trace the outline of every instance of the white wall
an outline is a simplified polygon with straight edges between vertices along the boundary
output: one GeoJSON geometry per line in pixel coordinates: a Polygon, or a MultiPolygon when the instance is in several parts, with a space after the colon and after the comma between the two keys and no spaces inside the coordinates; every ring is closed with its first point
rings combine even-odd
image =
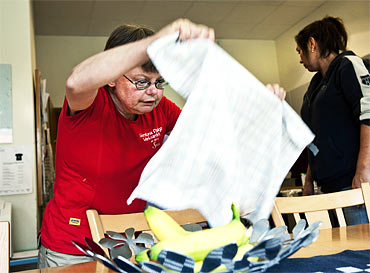
{"type": "MultiPolygon", "coordinates": [[[[51,95],[52,104],[56,107],[61,107],[64,99],[65,86],[65,82],[73,67],[86,58],[94,54],[103,50],[107,37],[90,37],[68,36],[36,36],[36,46],[37,66],[41,71],[43,78],[47,78],[47,90],[51,95]]],[[[279,82],[277,62],[275,51],[275,45],[273,41],[266,41],[226,40],[220,40],[219,45],[225,49],[229,54],[238,60],[241,64],[247,68],[260,80],[264,83],[279,82]]],[[[181,107],[185,104],[185,100],[170,88],[165,88],[165,96],[172,100],[181,107]]]]}
{"type": "MultiPolygon", "coordinates": [[[[342,18],[349,36],[349,39],[347,48],[354,51],[357,55],[362,56],[370,53],[370,5],[369,1],[329,1],[321,7],[313,14],[303,19],[295,26],[287,31],[276,40],[276,50],[277,54],[278,68],[280,75],[280,83],[289,91],[294,90],[295,97],[291,99],[291,103],[294,109],[299,109],[302,102],[303,93],[305,92],[305,87],[315,73],[308,72],[299,62],[299,56],[295,50],[296,44],[293,37],[303,28],[308,24],[316,20],[322,19],[326,15],[342,18]]],[[[294,94],[288,94],[288,101],[290,96],[294,94]]]]}
{"type": "MultiPolygon", "coordinates": [[[[26,145],[32,147],[33,158],[36,158],[35,153],[35,127],[33,96],[33,84],[32,79],[34,60],[33,43],[33,32],[32,28],[30,4],[29,0],[14,0],[12,1],[0,1],[0,63],[7,64],[11,64],[12,82],[12,101],[13,107],[12,111],[13,125],[13,143],[9,145],[26,145]]],[[[17,251],[36,249],[37,223],[37,213],[36,166],[34,160],[32,168],[32,176],[33,190],[32,194],[28,194],[4,196],[0,196],[1,199],[12,203],[12,235],[14,250],[17,251]]]]}
{"type": "Polygon", "coordinates": [[[72,68],[86,58],[103,50],[105,45],[106,37],[90,37],[68,36],[36,36],[36,53],[37,67],[41,72],[43,78],[47,79],[47,92],[50,93],[51,101],[55,107],[61,107],[63,104],[65,92],[65,83],[72,70],[72,68]]]}
{"type": "Polygon", "coordinates": [[[265,40],[218,40],[219,45],[254,75],[264,84],[271,83],[280,83],[279,75],[275,45],[275,41],[265,40]]]}
{"type": "MultiPolygon", "coordinates": [[[[40,70],[43,78],[47,79],[47,91],[50,95],[54,107],[61,107],[63,104],[65,92],[65,83],[67,78],[71,72],[72,68],[85,59],[103,50],[108,37],[93,37],[71,36],[36,36],[37,66],[40,70]]],[[[166,88],[165,95],[181,107],[185,104],[185,100],[170,88],[166,88]]]]}

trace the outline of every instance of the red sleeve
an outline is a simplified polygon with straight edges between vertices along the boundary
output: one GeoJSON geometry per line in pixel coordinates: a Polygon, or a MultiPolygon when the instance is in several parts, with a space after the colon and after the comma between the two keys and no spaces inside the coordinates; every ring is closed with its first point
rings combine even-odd
{"type": "Polygon", "coordinates": [[[61,114],[61,118],[62,118],[64,122],[70,123],[72,125],[71,129],[78,125],[81,125],[81,121],[82,122],[87,118],[91,117],[93,115],[99,115],[101,112],[103,108],[106,101],[106,99],[107,91],[102,87],[103,88],[99,88],[98,92],[92,104],[87,108],[83,110],[77,112],[75,115],[71,116],[69,113],[69,108],[67,100],[65,98],[61,114]]]}

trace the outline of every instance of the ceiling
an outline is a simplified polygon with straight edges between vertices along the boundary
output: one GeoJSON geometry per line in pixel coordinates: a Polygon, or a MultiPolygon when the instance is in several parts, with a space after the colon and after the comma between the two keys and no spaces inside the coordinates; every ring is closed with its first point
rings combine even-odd
{"type": "Polygon", "coordinates": [[[257,39],[274,40],[287,30],[307,16],[313,13],[328,1],[316,0],[276,1],[241,0],[237,1],[229,0],[200,1],[194,0],[164,0],[160,1],[148,0],[127,1],[121,0],[110,1],[106,0],[83,0],[79,1],[63,0],[32,0],[34,13],[35,31],[36,35],[97,36],[108,36],[115,27],[124,23],[144,24],[157,30],[177,18],[188,18],[194,22],[208,25],[216,29],[216,39],[257,39]]]}

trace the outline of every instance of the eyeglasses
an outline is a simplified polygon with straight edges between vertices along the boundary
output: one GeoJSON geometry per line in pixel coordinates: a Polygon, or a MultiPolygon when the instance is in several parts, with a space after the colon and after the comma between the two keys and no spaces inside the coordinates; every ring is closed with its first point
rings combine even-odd
{"type": "Polygon", "coordinates": [[[153,83],[152,82],[142,79],[144,80],[133,81],[127,77],[128,76],[123,75],[128,81],[135,85],[135,87],[139,90],[143,90],[148,88],[153,84],[154,84],[157,89],[162,89],[169,84],[168,83],[163,79],[158,80],[153,83]]]}

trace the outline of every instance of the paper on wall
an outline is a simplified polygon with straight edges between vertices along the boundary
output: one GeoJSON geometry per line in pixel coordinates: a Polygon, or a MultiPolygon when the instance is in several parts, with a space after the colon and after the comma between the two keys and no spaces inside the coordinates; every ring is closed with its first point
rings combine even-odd
{"type": "Polygon", "coordinates": [[[23,146],[5,145],[0,147],[0,195],[27,194],[32,193],[32,158],[33,158],[31,146],[23,146]]]}

